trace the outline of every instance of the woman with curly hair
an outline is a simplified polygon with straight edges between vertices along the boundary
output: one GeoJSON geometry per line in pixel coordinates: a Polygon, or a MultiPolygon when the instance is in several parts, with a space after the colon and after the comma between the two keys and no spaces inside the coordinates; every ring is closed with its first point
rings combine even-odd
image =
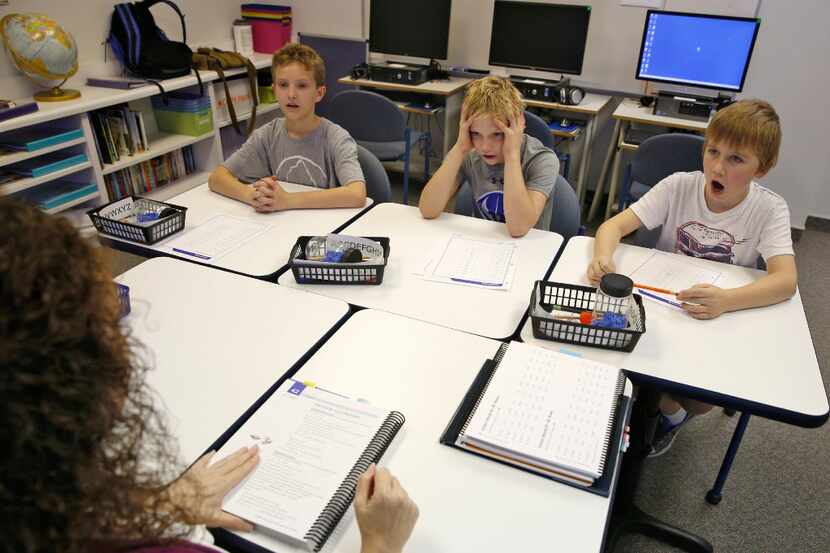
{"type": "MultiPolygon", "coordinates": [[[[70,223],[9,199],[0,199],[0,468],[0,533],[3,550],[19,553],[59,552],[178,551],[214,551],[186,540],[195,524],[247,531],[252,525],[221,510],[222,498],[257,465],[258,450],[245,448],[211,466],[209,452],[178,478],[175,442],[156,410],[144,376],[147,369],[118,324],[119,306],[113,282],[98,249],[81,239],[70,223]]],[[[361,478],[355,505],[365,551],[401,551],[417,519],[417,508],[387,470],[373,468],[361,478]]]]}

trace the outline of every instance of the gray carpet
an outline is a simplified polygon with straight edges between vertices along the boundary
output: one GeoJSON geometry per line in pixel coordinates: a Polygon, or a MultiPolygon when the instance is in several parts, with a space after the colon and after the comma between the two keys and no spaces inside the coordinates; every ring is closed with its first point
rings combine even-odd
{"type": "MultiPolygon", "coordinates": [[[[717,506],[709,505],[703,497],[713,483],[738,417],[728,417],[718,408],[705,416],[695,419],[679,435],[669,453],[647,462],[637,500],[639,506],[654,515],[708,538],[719,552],[830,552],[830,445],[830,424],[818,429],[804,429],[752,417],[725,488],[723,501],[717,506]]],[[[830,382],[827,365],[830,354],[830,286],[830,234],[807,230],[796,245],[800,289],[825,383],[830,382]]],[[[676,550],[645,538],[625,537],[618,548],[618,553],[662,553],[676,550]]],[[[118,274],[141,262],[143,258],[112,251],[111,262],[113,273],[118,274]]],[[[413,182],[409,203],[415,204],[421,186],[413,182]]],[[[400,198],[400,188],[393,185],[393,195],[400,198]]],[[[787,370],[786,362],[782,361],[781,370],[787,370]]]]}

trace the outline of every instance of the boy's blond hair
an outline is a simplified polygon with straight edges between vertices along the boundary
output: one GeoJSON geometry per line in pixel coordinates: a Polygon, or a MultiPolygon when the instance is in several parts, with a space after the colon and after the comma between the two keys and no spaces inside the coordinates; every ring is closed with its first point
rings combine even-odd
{"type": "Polygon", "coordinates": [[[275,77],[278,68],[293,63],[298,63],[313,74],[316,86],[321,86],[325,84],[325,65],[323,60],[315,50],[308,46],[294,43],[289,43],[273,54],[272,61],[272,72],[275,77]]]}
{"type": "Polygon", "coordinates": [[[468,89],[463,104],[466,118],[478,116],[490,116],[506,122],[511,118],[519,116],[525,110],[521,95],[514,85],[507,79],[491,76],[487,76],[472,83],[468,89]]]}
{"type": "Polygon", "coordinates": [[[781,140],[780,120],[772,105],[765,101],[757,99],[749,99],[736,102],[718,111],[710,123],[705,134],[705,148],[711,140],[727,144],[736,148],[750,148],[760,160],[759,171],[764,174],[774,167],[777,161],[781,140]]]}

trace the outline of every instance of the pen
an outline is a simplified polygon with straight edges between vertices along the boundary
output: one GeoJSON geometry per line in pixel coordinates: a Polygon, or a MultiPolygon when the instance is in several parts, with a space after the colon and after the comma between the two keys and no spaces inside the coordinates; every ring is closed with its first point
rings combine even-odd
{"type": "Polygon", "coordinates": [[[648,297],[665,303],[678,308],[682,309],[682,305],[679,303],[662,297],[652,293],[646,291],[638,287],[638,291],[642,294],[648,297]]]}
{"type": "Polygon", "coordinates": [[[187,255],[201,259],[208,260],[212,258],[210,256],[206,256],[198,253],[192,252],[177,248],[172,248],[173,251],[179,253],[187,255]]]}
{"type": "Polygon", "coordinates": [[[641,289],[650,290],[655,292],[673,295],[677,295],[678,294],[674,291],[662,288],[647,285],[638,283],[634,283],[634,287],[641,289]]]}
{"type": "Polygon", "coordinates": [[[503,285],[503,283],[491,283],[485,282],[466,279],[452,277],[449,279],[455,282],[484,286],[499,287],[503,285]]]}

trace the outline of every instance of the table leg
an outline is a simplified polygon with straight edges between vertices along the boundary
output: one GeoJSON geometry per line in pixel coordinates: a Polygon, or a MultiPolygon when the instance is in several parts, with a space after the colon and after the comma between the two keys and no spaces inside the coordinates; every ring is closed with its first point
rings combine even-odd
{"type": "Polygon", "coordinates": [[[648,454],[650,445],[658,419],[660,393],[656,389],[640,384],[637,391],[637,398],[633,407],[630,426],[631,430],[631,441],[629,449],[624,455],[619,482],[615,494],[608,536],[604,549],[606,553],[613,552],[620,537],[624,534],[632,532],[649,536],[659,541],[692,553],[713,553],[713,546],[705,539],[682,529],[663,522],[643,511],[635,505],[634,498],[639,480],[643,462],[648,454]]]}
{"type": "Polygon", "coordinates": [[[577,181],[576,192],[581,207],[584,200],[585,188],[585,182],[590,166],[589,160],[594,136],[594,123],[595,117],[591,116],[587,121],[584,132],[582,150],[578,177],[577,181]]]}
{"type": "Polygon", "coordinates": [[[598,179],[594,196],[590,208],[587,219],[589,221],[594,218],[599,207],[600,199],[604,190],[604,183],[607,175],[608,169],[612,161],[612,158],[617,155],[617,148],[622,122],[617,118],[612,134],[599,179],[598,179]]]}
{"type": "MultiPolygon", "coordinates": [[[[608,199],[603,220],[607,220],[610,216],[615,200],[619,176],[619,170],[622,159],[622,151],[618,148],[614,161],[608,190],[608,199]]],[[[628,127],[628,123],[624,123],[620,132],[620,137],[625,136],[625,131],[628,127]]]]}
{"type": "Polygon", "coordinates": [[[458,135],[462,102],[464,96],[463,91],[446,97],[444,111],[444,130],[442,149],[442,160],[456,142],[458,135]]]}

